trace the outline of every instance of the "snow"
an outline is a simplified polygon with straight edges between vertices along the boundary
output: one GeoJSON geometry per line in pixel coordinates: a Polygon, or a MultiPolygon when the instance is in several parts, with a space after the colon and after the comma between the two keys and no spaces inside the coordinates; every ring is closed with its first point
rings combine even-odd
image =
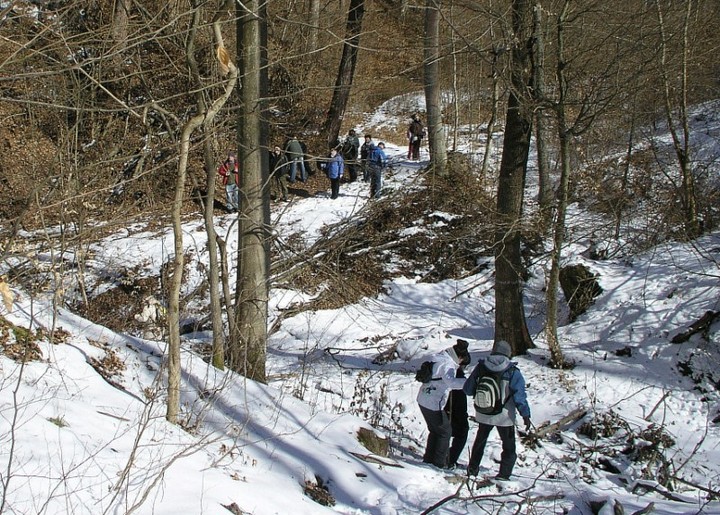
{"type": "MultiPolygon", "coordinates": [[[[718,416],[718,335],[716,322],[706,339],[696,336],[682,344],[669,341],[708,310],[720,310],[720,233],[712,233],[690,243],[665,243],[642,254],[595,261],[580,256],[587,248],[580,239],[566,249],[565,261],[583,263],[597,274],[604,292],[586,314],[560,328],[561,344],[574,369],[551,370],[543,335],[543,263],[536,264],[526,290],[528,324],[538,348],[515,358],[526,379],[534,426],[556,421],[578,407],[600,417],[617,414],[628,423],[611,436],[594,440],[576,431],[577,423],[534,448],[520,440],[514,482],[472,490],[466,484],[446,481],[446,473],[421,462],[426,429],[415,400],[414,369],[429,355],[453,344],[458,337],[469,341],[473,365],[493,344],[493,267],[466,278],[430,284],[408,277],[388,281],[382,294],[341,308],[304,312],[284,319],[268,341],[267,386],[210,367],[192,349],[192,343],[211,341],[209,333],[188,334],[183,347],[181,428],[165,422],[164,343],[114,332],[60,308],[53,314],[52,295],[31,295],[10,281],[15,296],[11,311],[0,306],[1,317],[20,327],[63,330],[59,343],[40,342],[43,359],[22,365],[0,354],[0,472],[3,513],[86,514],[225,514],[233,504],[246,514],[416,514],[457,493],[459,498],[440,504],[434,514],[493,513],[591,513],[590,502],[609,501],[599,513],[609,513],[618,501],[628,514],[654,503],[654,514],[720,513],[720,501],[708,500],[706,492],[682,483],[668,496],[641,487],[643,462],[630,462],[622,452],[629,444],[631,433],[662,426],[676,442],[663,453],[677,476],[717,492],[720,487],[720,427],[712,420],[718,416]],[[379,462],[356,457],[370,454],[355,436],[360,428],[372,429],[390,438],[392,454],[379,462]],[[305,482],[326,484],[336,504],[325,508],[303,493],[305,482]],[[115,355],[125,366],[105,379],[88,363],[115,355]],[[604,471],[592,464],[612,447],[619,472],[604,471]],[[377,363],[375,357],[396,344],[396,353],[389,362],[377,363]],[[692,363],[696,381],[680,372],[680,363],[692,363]],[[630,356],[617,355],[628,347],[630,356]]],[[[139,275],[156,275],[172,250],[172,230],[151,231],[140,225],[120,230],[91,246],[86,281],[102,293],[105,278],[130,270],[139,275]]],[[[273,207],[274,229],[281,240],[297,233],[308,248],[336,224],[350,223],[369,203],[368,183],[342,184],[340,198],[331,201],[326,190],[273,207]]],[[[394,170],[385,177],[387,193],[415,186],[420,165],[404,161],[405,148],[387,143],[394,170]]],[[[199,218],[184,223],[184,242],[194,261],[206,261],[205,235],[199,218]]],[[[270,292],[271,325],[282,309],[312,298],[311,294],[279,287],[270,292]]],[[[494,476],[500,452],[500,440],[492,434],[480,471],[494,476]]],[[[238,248],[233,215],[218,215],[216,223],[230,250],[238,248]]],[[[200,268],[191,265],[184,288],[188,292],[204,281],[200,268]]],[[[405,122],[388,120],[398,106],[382,106],[372,126],[405,122]]],[[[573,205],[570,227],[584,232],[582,213],[573,205]]],[[[455,219],[454,213],[436,212],[436,225],[455,219]]],[[[431,226],[409,227],[403,234],[431,230],[431,226]]],[[[717,125],[710,125],[702,134],[716,134],[717,125]]],[[[594,234],[601,246],[609,242],[594,234]]],[[[472,423],[468,446],[476,431],[472,423]]]]}

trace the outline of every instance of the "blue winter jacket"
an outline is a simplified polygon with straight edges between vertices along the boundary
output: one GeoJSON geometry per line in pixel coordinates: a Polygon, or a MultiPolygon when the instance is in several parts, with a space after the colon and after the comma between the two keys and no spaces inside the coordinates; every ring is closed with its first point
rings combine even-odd
{"type": "Polygon", "coordinates": [[[370,150],[368,158],[369,165],[379,168],[384,168],[386,165],[387,157],[383,149],[378,146],[373,146],[370,150]]]}
{"type": "Polygon", "coordinates": [[[338,152],[330,161],[327,166],[326,172],[329,179],[337,179],[343,176],[344,165],[344,161],[342,156],[338,152]]]}
{"type": "Polygon", "coordinates": [[[524,376],[516,366],[518,364],[509,360],[506,356],[498,354],[492,354],[485,359],[480,361],[464,384],[463,391],[469,396],[474,397],[476,385],[479,377],[485,369],[495,372],[504,371],[501,377],[502,385],[505,392],[504,396],[507,400],[502,412],[497,415],[486,415],[476,411],[475,418],[477,422],[497,426],[515,426],[516,410],[523,417],[530,417],[531,413],[527,399],[524,376]]]}

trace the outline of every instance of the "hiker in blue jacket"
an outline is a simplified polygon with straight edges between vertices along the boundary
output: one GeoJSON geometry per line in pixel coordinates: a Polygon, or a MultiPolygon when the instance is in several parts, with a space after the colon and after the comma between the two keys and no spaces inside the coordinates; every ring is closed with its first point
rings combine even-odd
{"type": "Polygon", "coordinates": [[[384,143],[380,142],[376,147],[372,147],[369,151],[369,156],[368,160],[370,180],[370,198],[379,198],[382,187],[382,174],[387,162],[387,158],[384,151],[385,147],[384,143]]]}
{"type": "Polygon", "coordinates": [[[423,459],[423,463],[430,463],[440,468],[448,468],[448,455],[452,430],[450,414],[448,410],[448,401],[451,390],[462,390],[465,380],[462,378],[456,378],[456,371],[459,366],[469,364],[470,360],[467,341],[459,340],[456,344],[433,356],[432,380],[422,385],[416,397],[422,414],[427,424],[429,433],[423,459]]]}
{"type": "Polygon", "coordinates": [[[515,421],[517,411],[522,416],[526,429],[529,430],[531,423],[531,414],[526,395],[524,377],[517,367],[517,363],[510,361],[512,350],[508,342],[501,340],[496,343],[490,356],[480,361],[462,387],[466,395],[475,398],[478,382],[484,376],[494,373],[499,375],[501,396],[499,403],[499,414],[487,414],[480,412],[475,401],[475,418],[479,426],[472,448],[467,471],[469,476],[477,476],[487,440],[492,428],[496,427],[502,441],[502,450],[500,468],[496,478],[500,480],[509,480],[516,460],[515,421]]]}
{"type": "Polygon", "coordinates": [[[336,199],[339,194],[340,181],[343,175],[344,165],[344,161],[342,155],[338,153],[334,147],[330,152],[330,161],[328,162],[326,172],[331,184],[331,199],[336,199]]]}

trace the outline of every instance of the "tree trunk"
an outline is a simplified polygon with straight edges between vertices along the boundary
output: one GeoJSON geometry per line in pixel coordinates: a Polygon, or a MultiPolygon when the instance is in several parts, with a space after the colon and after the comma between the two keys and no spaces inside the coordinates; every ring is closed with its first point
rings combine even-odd
{"type": "Polygon", "coordinates": [[[505,340],[512,346],[514,354],[521,354],[534,347],[526,324],[522,291],[524,270],[520,249],[521,238],[522,206],[532,124],[532,114],[529,109],[528,87],[531,79],[531,60],[528,51],[528,42],[532,35],[532,14],[529,0],[512,0],[512,24],[516,43],[512,51],[511,74],[511,89],[508,100],[504,141],[499,177],[497,207],[499,224],[495,239],[495,258],[496,276],[495,293],[496,299],[495,322],[495,341],[505,340]]]}
{"type": "Polygon", "coordinates": [[[223,47],[218,47],[218,56],[222,66],[226,67],[230,73],[230,77],[221,96],[205,111],[191,118],[184,127],[181,135],[176,190],[172,208],[173,231],[174,237],[174,256],[173,269],[169,291],[167,323],[169,339],[168,350],[168,394],[166,414],[166,419],[172,423],[177,423],[180,401],[180,383],[181,375],[179,317],[180,294],[183,276],[184,261],[181,213],[184,195],[190,144],[190,137],[193,131],[204,123],[210,123],[217,113],[227,101],[231,94],[237,81],[238,72],[236,67],[229,61],[227,53],[223,47]]]}
{"type": "Polygon", "coordinates": [[[567,83],[564,71],[565,64],[564,57],[565,43],[564,32],[569,6],[566,0],[557,19],[557,74],[559,96],[556,108],[558,127],[558,136],[560,144],[560,158],[561,172],[555,222],[553,230],[553,248],[551,252],[551,264],[546,293],[547,311],[546,336],[551,358],[550,364],[557,368],[563,368],[564,360],[557,333],[558,292],[560,271],[560,262],[565,226],[570,168],[569,142],[570,134],[568,128],[566,113],[567,83]]]}
{"type": "Polygon", "coordinates": [[[492,149],[494,129],[497,121],[500,85],[499,81],[498,58],[498,50],[493,51],[492,73],[491,108],[490,117],[488,121],[483,159],[481,169],[481,177],[484,182],[488,178],[489,165],[492,154],[492,149]]]}
{"type": "Polygon", "coordinates": [[[545,41],[542,20],[542,6],[537,2],[533,7],[535,40],[534,51],[534,68],[533,91],[537,103],[536,116],[536,137],[538,180],[538,202],[541,214],[541,219],[544,225],[543,230],[547,229],[551,220],[553,195],[552,186],[550,178],[549,154],[546,140],[549,136],[546,126],[545,93],[544,64],[544,49],[545,41]]]}
{"type": "Polygon", "coordinates": [[[436,0],[426,0],[424,52],[424,86],[426,102],[428,133],[428,142],[430,154],[431,167],[438,176],[444,176],[446,172],[447,157],[446,142],[441,110],[439,76],[439,31],[440,13],[436,0]]]}
{"type": "MultiPolygon", "coordinates": [[[[214,207],[216,176],[216,164],[213,158],[212,147],[212,132],[206,123],[203,127],[204,135],[203,139],[204,163],[206,174],[206,194],[204,206],[204,225],[207,233],[209,295],[213,339],[211,364],[220,370],[224,369],[225,357],[225,336],[222,318],[222,304],[220,296],[220,280],[221,272],[218,257],[217,235],[214,228],[214,207]]],[[[191,74],[196,85],[196,101],[200,112],[205,112],[206,108],[205,96],[202,88],[199,69],[194,54],[195,27],[199,25],[199,18],[188,36],[188,57],[191,74]]],[[[224,43],[220,27],[220,20],[232,7],[230,1],[225,0],[213,18],[213,30],[217,47],[224,48],[224,43]]],[[[192,5],[197,6],[200,0],[194,0],[192,5]]],[[[199,8],[194,16],[199,17],[199,8]]],[[[228,312],[228,321],[232,315],[228,312]]]]}
{"type": "Polygon", "coordinates": [[[670,76],[672,72],[668,69],[667,56],[667,45],[669,38],[673,38],[675,34],[668,34],[665,24],[661,2],[655,3],[659,25],[661,41],[660,56],[661,61],[660,66],[663,83],[665,112],[668,128],[671,135],[681,174],[681,198],[683,205],[685,229],[688,239],[698,236],[700,232],[696,198],[695,185],[690,156],[690,137],[688,107],[688,54],[689,50],[688,33],[693,1],[688,0],[685,5],[685,13],[682,30],[680,83],[679,87],[672,84],[670,76]],[[679,95],[677,110],[680,120],[676,122],[673,117],[675,111],[672,106],[671,91],[674,87],[678,89],[679,95]],[[680,124],[681,135],[676,127],[676,123],[680,124]]]}
{"type": "Polygon", "coordinates": [[[129,8],[130,0],[115,0],[115,7],[113,15],[112,32],[112,38],[117,46],[116,50],[121,52],[125,50],[127,43],[129,19],[129,8]]]}
{"type": "Polygon", "coordinates": [[[364,13],[364,0],[350,0],[347,20],[345,40],[337,77],[329,110],[324,129],[329,146],[333,145],[338,139],[349,97],[354,75],[359,47],[364,13]]]}
{"type": "Polygon", "coordinates": [[[268,249],[269,234],[267,220],[269,209],[269,187],[267,131],[265,124],[265,111],[267,83],[263,65],[266,59],[263,47],[265,36],[265,4],[259,0],[251,0],[237,7],[237,37],[240,72],[243,79],[241,94],[242,103],[238,120],[238,140],[241,169],[240,180],[239,249],[238,257],[237,308],[237,334],[232,338],[231,367],[249,378],[262,382],[266,380],[265,364],[266,360],[269,256],[268,249]]]}
{"type": "Polygon", "coordinates": [[[320,19],[320,0],[310,0],[310,32],[308,40],[308,53],[311,54],[318,50],[318,39],[320,19]]]}

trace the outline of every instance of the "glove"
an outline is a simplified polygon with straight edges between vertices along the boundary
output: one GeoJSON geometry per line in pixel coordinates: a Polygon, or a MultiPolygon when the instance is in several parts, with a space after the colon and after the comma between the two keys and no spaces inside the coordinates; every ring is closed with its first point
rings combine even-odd
{"type": "Polygon", "coordinates": [[[525,425],[525,429],[528,433],[530,431],[532,424],[530,417],[523,417],[523,420],[525,425]]]}
{"type": "Polygon", "coordinates": [[[418,141],[418,137],[416,136],[415,135],[412,139],[413,143],[414,142],[418,141]]]}

